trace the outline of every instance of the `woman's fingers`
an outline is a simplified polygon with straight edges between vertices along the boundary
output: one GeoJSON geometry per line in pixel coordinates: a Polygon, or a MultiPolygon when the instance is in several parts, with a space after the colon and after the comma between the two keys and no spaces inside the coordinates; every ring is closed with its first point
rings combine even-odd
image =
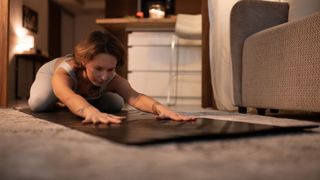
{"type": "Polygon", "coordinates": [[[121,121],[117,119],[110,117],[99,117],[98,120],[98,122],[105,124],[113,124],[111,123],[117,124],[121,123],[121,121]]]}
{"type": "Polygon", "coordinates": [[[107,114],[107,119],[112,123],[117,123],[118,124],[122,122],[123,119],[124,121],[125,117],[121,116],[119,116],[107,114]]]}
{"type": "Polygon", "coordinates": [[[189,121],[196,120],[196,118],[192,116],[183,115],[178,113],[170,113],[168,114],[161,114],[156,116],[157,119],[169,119],[167,118],[177,121],[189,121]]]}
{"type": "Polygon", "coordinates": [[[181,116],[178,114],[174,113],[171,117],[171,119],[174,119],[172,120],[178,121],[183,120],[181,116]]]}
{"type": "Polygon", "coordinates": [[[81,122],[83,123],[81,124],[87,124],[91,123],[95,125],[99,124],[99,121],[97,120],[92,119],[94,118],[87,118],[81,122]]]}
{"type": "Polygon", "coordinates": [[[87,124],[93,122],[91,120],[86,118],[87,119],[85,119],[80,123],[84,124],[87,124]]]}
{"type": "Polygon", "coordinates": [[[165,115],[166,114],[158,114],[160,115],[156,115],[156,119],[170,119],[170,117],[165,115]]]}
{"type": "Polygon", "coordinates": [[[125,118],[124,116],[117,116],[109,114],[103,113],[99,114],[99,115],[87,118],[81,122],[84,124],[92,123],[95,124],[101,123],[106,124],[114,123],[117,124],[121,123],[125,118]]]}
{"type": "Polygon", "coordinates": [[[127,117],[123,116],[119,116],[108,114],[110,117],[121,120],[121,121],[125,119],[127,117]]]}
{"type": "Polygon", "coordinates": [[[122,121],[118,119],[109,117],[106,121],[107,124],[110,123],[120,124],[122,121]]]}
{"type": "Polygon", "coordinates": [[[192,116],[184,115],[180,115],[180,118],[185,121],[189,121],[196,120],[196,117],[192,116]]]}

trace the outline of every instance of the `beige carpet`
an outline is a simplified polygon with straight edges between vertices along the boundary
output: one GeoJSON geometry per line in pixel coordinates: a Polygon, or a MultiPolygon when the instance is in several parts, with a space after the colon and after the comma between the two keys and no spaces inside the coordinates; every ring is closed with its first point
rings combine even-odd
{"type": "MultiPolygon", "coordinates": [[[[129,146],[121,145],[93,136],[33,117],[12,109],[0,109],[0,179],[113,179],[193,179],[294,179],[320,179],[320,127],[304,132],[277,134],[232,139],[199,141],[188,143],[170,143],[148,146],[129,146]]],[[[203,116],[209,116],[220,119],[251,122],[284,126],[295,124],[320,123],[319,115],[312,115],[298,116],[301,119],[311,119],[312,121],[303,121],[284,118],[264,117],[253,115],[244,115],[208,110],[197,114],[203,116]]],[[[292,118],[297,116],[287,115],[292,118]]]]}

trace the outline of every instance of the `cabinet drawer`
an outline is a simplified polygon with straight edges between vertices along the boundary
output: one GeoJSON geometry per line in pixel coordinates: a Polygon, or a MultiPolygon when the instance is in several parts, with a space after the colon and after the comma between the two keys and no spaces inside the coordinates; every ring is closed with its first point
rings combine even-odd
{"type": "MultiPolygon", "coordinates": [[[[133,72],[128,74],[128,80],[132,87],[137,91],[144,94],[155,97],[166,97],[168,92],[169,80],[170,74],[161,72],[133,72]]],[[[187,74],[178,75],[178,81],[176,81],[176,78],[172,78],[173,81],[170,90],[172,96],[176,96],[176,87],[178,87],[178,92],[177,90],[178,97],[201,97],[201,77],[200,73],[193,73],[187,74]]]]}
{"type": "Polygon", "coordinates": [[[171,56],[171,49],[168,45],[168,47],[133,47],[129,48],[128,53],[128,69],[129,71],[138,70],[169,70],[170,66],[171,56]]]}
{"type": "Polygon", "coordinates": [[[171,47],[167,46],[148,46],[150,47],[144,46],[132,47],[128,50],[128,71],[141,70],[153,70],[158,71],[156,70],[162,71],[169,70],[171,65],[174,70],[176,69],[176,60],[178,60],[178,69],[182,71],[189,71],[187,70],[196,71],[201,71],[201,47],[180,47],[177,50],[177,59],[172,57],[172,52],[171,47]]]}
{"type": "MultiPolygon", "coordinates": [[[[199,73],[181,73],[178,77],[177,85],[178,89],[177,94],[178,92],[178,97],[201,97],[201,74],[199,73]]],[[[174,79],[175,81],[175,78],[174,79]]]]}
{"type": "Polygon", "coordinates": [[[129,46],[142,45],[166,45],[170,46],[171,45],[172,37],[174,33],[172,32],[133,32],[128,35],[128,44],[129,46]]]}
{"type": "Polygon", "coordinates": [[[167,94],[167,89],[169,81],[169,73],[153,72],[154,73],[148,72],[150,73],[142,72],[133,72],[128,74],[128,80],[131,85],[134,89],[140,93],[145,94],[151,96],[165,97],[167,94]]]}

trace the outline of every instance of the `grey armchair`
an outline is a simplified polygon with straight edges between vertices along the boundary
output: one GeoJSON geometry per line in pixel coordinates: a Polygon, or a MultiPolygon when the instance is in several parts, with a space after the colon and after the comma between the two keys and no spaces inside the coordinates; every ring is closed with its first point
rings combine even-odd
{"type": "Polygon", "coordinates": [[[249,107],[257,108],[259,114],[264,114],[266,109],[295,110],[320,112],[320,12],[311,15],[298,21],[291,22],[287,22],[289,5],[286,3],[244,0],[237,3],[233,8],[231,14],[230,34],[232,59],[234,97],[235,105],[239,107],[239,113],[246,113],[246,108],[249,107]]]}

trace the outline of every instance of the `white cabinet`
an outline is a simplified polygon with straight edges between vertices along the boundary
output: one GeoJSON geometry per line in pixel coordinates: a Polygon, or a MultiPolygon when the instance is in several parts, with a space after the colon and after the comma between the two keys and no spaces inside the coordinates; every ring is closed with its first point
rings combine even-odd
{"type": "Polygon", "coordinates": [[[178,47],[178,59],[172,58],[171,42],[172,40],[173,32],[155,32],[135,32],[129,33],[128,40],[128,79],[132,87],[139,92],[155,98],[163,103],[167,103],[167,96],[169,91],[171,98],[171,104],[176,100],[177,105],[201,105],[201,49],[200,45],[197,45],[185,43],[178,47]],[[168,84],[171,80],[171,85],[168,84]]]}

